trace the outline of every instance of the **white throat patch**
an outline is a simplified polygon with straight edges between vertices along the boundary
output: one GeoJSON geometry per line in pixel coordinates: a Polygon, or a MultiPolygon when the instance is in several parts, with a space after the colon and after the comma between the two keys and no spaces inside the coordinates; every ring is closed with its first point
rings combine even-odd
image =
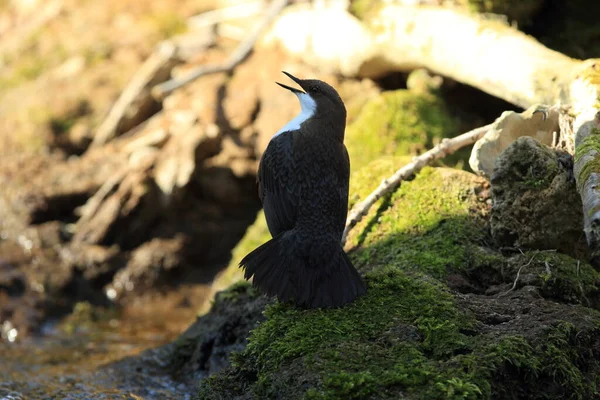
{"type": "Polygon", "coordinates": [[[284,132],[291,131],[299,129],[301,124],[309,118],[313,116],[317,106],[316,102],[309,95],[305,93],[293,93],[296,94],[300,102],[301,106],[301,112],[294,118],[290,121],[273,136],[273,138],[284,132]]]}

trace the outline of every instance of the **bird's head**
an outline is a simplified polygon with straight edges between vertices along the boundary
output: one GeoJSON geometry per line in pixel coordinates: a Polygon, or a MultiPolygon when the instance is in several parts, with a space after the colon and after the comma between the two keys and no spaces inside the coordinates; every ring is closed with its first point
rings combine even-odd
{"type": "Polygon", "coordinates": [[[284,71],[281,71],[300,86],[304,90],[300,90],[278,82],[276,83],[284,88],[289,90],[297,96],[300,102],[303,112],[310,114],[310,118],[329,118],[332,120],[339,120],[345,125],[346,111],[343,101],[335,89],[325,82],[315,79],[299,79],[284,71]]]}

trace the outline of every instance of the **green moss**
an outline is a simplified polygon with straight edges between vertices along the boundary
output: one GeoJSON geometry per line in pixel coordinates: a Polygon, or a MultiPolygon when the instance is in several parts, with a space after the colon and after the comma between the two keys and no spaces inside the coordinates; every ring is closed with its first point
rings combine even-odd
{"type": "Polygon", "coordinates": [[[24,83],[35,79],[42,75],[45,71],[57,66],[68,58],[68,54],[62,43],[56,43],[49,49],[44,49],[43,54],[39,48],[40,37],[47,33],[42,30],[37,30],[32,33],[24,40],[24,44],[17,55],[11,53],[4,55],[4,62],[7,68],[3,68],[0,74],[0,89],[7,89],[12,88],[24,83]]]}
{"type": "Polygon", "coordinates": [[[582,156],[589,155],[590,152],[594,152],[600,153],[600,129],[592,128],[590,133],[577,147],[574,157],[575,162],[578,162],[582,156]]]}
{"type": "Polygon", "coordinates": [[[486,204],[477,199],[474,189],[468,189],[473,183],[473,176],[468,173],[427,167],[411,182],[406,182],[380,206],[379,211],[372,212],[349,237],[349,243],[360,246],[354,257],[357,264],[366,268],[371,264],[385,263],[407,269],[424,270],[438,278],[445,276],[448,271],[463,269],[472,257],[472,246],[468,243],[475,243],[485,237],[486,221],[475,217],[479,213],[485,213],[486,204]]]}
{"type": "Polygon", "coordinates": [[[369,194],[379,186],[382,180],[389,177],[402,165],[400,157],[388,156],[383,156],[372,161],[362,168],[356,171],[352,171],[350,179],[349,202],[349,210],[358,202],[365,199],[369,194]]]}
{"type": "MultiPolygon", "coordinates": [[[[561,322],[546,329],[543,336],[533,343],[522,336],[503,336],[499,341],[482,346],[475,358],[485,360],[482,366],[489,374],[500,373],[499,385],[493,388],[499,398],[524,398],[525,392],[534,393],[527,398],[543,399],[547,398],[572,399],[587,399],[598,395],[597,386],[600,382],[597,376],[590,379],[582,374],[580,364],[590,363],[593,368],[598,368],[598,362],[587,357],[593,358],[591,352],[581,351],[589,344],[590,338],[587,333],[583,333],[570,323],[566,322],[561,322]],[[544,395],[543,384],[549,380],[560,389],[555,397],[544,395]],[[526,388],[522,386],[527,382],[534,387],[526,388]]],[[[592,334],[598,334],[597,328],[592,330],[592,334]]]]}
{"type": "Polygon", "coordinates": [[[214,303],[216,304],[220,302],[229,302],[234,304],[238,302],[241,298],[247,299],[248,297],[252,298],[259,295],[258,291],[249,283],[246,281],[242,280],[236,282],[225,290],[220,292],[215,296],[214,303]]]}
{"type": "Polygon", "coordinates": [[[594,155],[594,158],[586,161],[579,171],[578,175],[576,177],[577,186],[578,192],[580,192],[592,173],[596,173],[600,172],[600,153],[594,155]]]}
{"type": "Polygon", "coordinates": [[[556,176],[558,167],[555,163],[550,165],[546,164],[543,169],[539,170],[535,170],[532,164],[526,172],[526,173],[521,182],[516,182],[516,184],[520,184],[525,186],[529,189],[538,190],[545,189],[551,184],[554,177],[556,176]]]}
{"type": "Polygon", "coordinates": [[[581,305],[594,308],[600,308],[600,273],[587,263],[555,251],[526,251],[518,255],[506,259],[496,252],[491,251],[478,247],[471,247],[467,265],[465,271],[467,275],[478,281],[484,281],[485,286],[504,284],[508,285],[507,289],[512,288],[518,273],[520,277],[517,281],[516,289],[526,285],[531,285],[536,287],[544,298],[561,303],[581,305]]]}
{"type": "Polygon", "coordinates": [[[578,189],[580,191],[589,178],[590,174],[600,172],[600,130],[593,128],[590,133],[577,147],[574,157],[575,164],[581,161],[583,157],[590,157],[579,171],[578,175],[576,178],[578,189]]]}
{"type": "Polygon", "coordinates": [[[276,398],[332,400],[336,399],[397,398],[399,393],[410,399],[566,398],[580,399],[591,398],[597,393],[598,378],[589,379],[596,375],[582,373],[581,365],[589,365],[591,371],[599,371],[592,352],[586,350],[598,329],[585,333],[566,322],[549,327],[535,340],[523,336],[505,335],[499,338],[489,335],[469,336],[476,322],[471,316],[460,311],[451,295],[442,285],[421,274],[407,273],[393,267],[384,267],[367,274],[368,294],[344,309],[303,311],[286,304],[271,305],[265,312],[267,320],[253,331],[248,348],[235,357],[235,369],[202,382],[199,399],[217,398],[214,391],[241,393],[249,389],[239,381],[251,377],[253,398],[276,398]],[[278,381],[292,363],[302,366],[302,372],[294,374],[283,383],[278,381]],[[548,382],[554,382],[559,393],[557,397],[545,397],[542,388],[548,382]]]}
{"type": "Polygon", "coordinates": [[[375,13],[378,8],[382,7],[385,3],[380,0],[352,0],[350,4],[349,10],[351,14],[362,20],[366,20],[370,14],[375,13]]]}
{"type": "Polygon", "coordinates": [[[541,292],[545,297],[573,304],[581,304],[598,308],[600,305],[600,273],[587,263],[579,261],[561,253],[553,252],[547,252],[537,255],[533,252],[529,252],[524,255],[534,257],[535,264],[533,268],[537,267],[539,276],[542,280],[540,286],[541,292]]]}
{"type": "MultiPolygon", "coordinates": [[[[343,309],[302,311],[286,304],[276,304],[268,307],[265,313],[267,321],[254,330],[246,350],[237,360],[237,368],[254,369],[258,372],[254,393],[257,398],[274,397],[273,380],[268,376],[290,361],[303,356],[307,369],[321,378],[321,386],[305,392],[305,398],[322,399],[345,399],[364,398],[385,388],[397,386],[411,388],[410,391],[423,390],[440,399],[448,389],[448,382],[466,375],[456,370],[449,373],[438,370],[438,363],[453,353],[465,348],[466,337],[459,331],[473,323],[471,318],[458,312],[451,295],[435,282],[429,282],[426,276],[407,274],[395,268],[383,268],[367,275],[369,294],[343,309]],[[404,324],[404,332],[394,330],[400,321],[404,324]],[[410,337],[415,343],[403,342],[410,337]]],[[[462,385],[462,389],[477,390],[472,386],[462,385]]],[[[210,385],[219,384],[215,378],[210,385]]]]}
{"type": "Polygon", "coordinates": [[[58,135],[62,134],[67,133],[76,122],[76,118],[70,116],[66,116],[62,118],[59,117],[51,118],[50,122],[49,122],[52,132],[58,135]]]}
{"type": "Polygon", "coordinates": [[[357,171],[371,161],[383,156],[391,156],[400,157],[400,161],[407,162],[411,160],[413,156],[423,152],[432,147],[434,143],[445,137],[455,136],[457,129],[457,124],[454,118],[450,116],[443,101],[433,95],[425,93],[415,93],[405,90],[398,90],[384,93],[368,101],[356,119],[347,129],[345,142],[351,159],[352,172],[357,171]]]}

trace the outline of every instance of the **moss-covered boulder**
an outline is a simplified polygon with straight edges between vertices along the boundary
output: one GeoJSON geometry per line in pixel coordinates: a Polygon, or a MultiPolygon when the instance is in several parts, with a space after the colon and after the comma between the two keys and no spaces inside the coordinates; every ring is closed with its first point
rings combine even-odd
{"type": "Polygon", "coordinates": [[[587,245],[583,233],[583,220],[581,198],[577,191],[574,178],[572,157],[568,154],[548,147],[531,137],[524,136],[511,143],[497,158],[491,179],[493,204],[491,215],[491,233],[499,246],[521,248],[548,249],[556,249],[570,255],[586,258],[587,245]]]}
{"type": "Polygon", "coordinates": [[[457,122],[449,113],[443,100],[430,93],[418,93],[407,90],[397,90],[385,92],[367,102],[351,125],[347,128],[345,141],[351,160],[352,172],[358,171],[368,163],[382,156],[396,157],[402,163],[410,161],[413,156],[428,150],[435,143],[445,137],[454,136],[457,132],[457,122]]]}
{"type": "Polygon", "coordinates": [[[529,252],[506,256],[492,248],[487,226],[489,198],[486,182],[470,173],[454,170],[429,168],[385,199],[352,231],[350,256],[365,277],[368,287],[367,294],[344,308],[332,310],[300,310],[289,304],[274,303],[266,307],[263,322],[250,333],[246,350],[234,354],[230,367],[200,382],[197,399],[398,399],[515,399],[584,399],[597,397],[600,380],[600,314],[596,309],[599,299],[600,275],[587,264],[555,252],[529,252]]]}

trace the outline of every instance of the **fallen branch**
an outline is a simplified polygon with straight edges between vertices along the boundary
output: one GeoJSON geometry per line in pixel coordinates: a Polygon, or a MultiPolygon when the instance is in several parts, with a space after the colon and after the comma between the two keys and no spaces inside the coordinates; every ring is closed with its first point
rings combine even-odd
{"type": "Polygon", "coordinates": [[[160,100],[179,88],[186,85],[203,76],[216,73],[226,72],[230,72],[245,59],[249,55],[258,39],[269,26],[275,18],[288,4],[290,0],[276,0],[271,5],[265,14],[264,18],[249,37],[239,45],[224,64],[200,66],[183,77],[172,79],[156,86],[152,90],[152,94],[155,99],[160,100]]]}
{"type": "Polygon", "coordinates": [[[91,148],[103,145],[115,137],[117,133],[119,125],[123,120],[129,108],[136,99],[140,98],[143,91],[161,70],[170,69],[176,53],[176,47],[173,43],[165,42],[158,46],[157,50],[146,60],[117,100],[107,116],[99,127],[90,146],[91,148]]]}
{"type": "Polygon", "coordinates": [[[265,44],[280,46],[288,52],[319,68],[325,67],[346,76],[377,77],[393,72],[409,72],[418,68],[423,68],[472,86],[524,108],[537,104],[572,103],[571,83],[586,67],[585,63],[545,47],[533,38],[503,23],[453,8],[430,6],[405,6],[393,4],[380,7],[363,23],[344,10],[331,6],[323,10],[307,4],[291,5],[274,24],[273,28],[265,37],[265,44]]]}
{"type": "Polygon", "coordinates": [[[404,166],[395,172],[391,177],[384,179],[378,187],[364,200],[356,205],[351,211],[348,216],[345,229],[342,238],[342,246],[345,244],[348,233],[368,212],[371,207],[383,196],[393,191],[405,180],[433,162],[454,153],[464,147],[472,144],[482,137],[489,130],[493,128],[494,124],[490,124],[475,129],[451,139],[444,139],[435,147],[414,159],[411,163],[404,166]]]}

